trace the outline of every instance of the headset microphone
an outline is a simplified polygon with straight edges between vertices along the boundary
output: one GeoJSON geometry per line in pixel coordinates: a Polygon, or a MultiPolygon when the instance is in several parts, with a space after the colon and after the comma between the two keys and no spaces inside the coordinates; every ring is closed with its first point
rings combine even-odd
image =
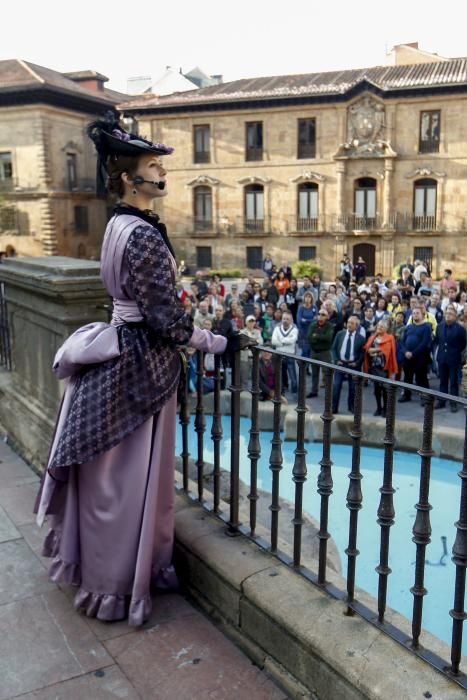
{"type": "Polygon", "coordinates": [[[157,186],[158,189],[163,190],[165,189],[165,181],[150,181],[146,180],[141,176],[135,176],[132,181],[134,185],[139,185],[145,183],[151,184],[157,186]]]}

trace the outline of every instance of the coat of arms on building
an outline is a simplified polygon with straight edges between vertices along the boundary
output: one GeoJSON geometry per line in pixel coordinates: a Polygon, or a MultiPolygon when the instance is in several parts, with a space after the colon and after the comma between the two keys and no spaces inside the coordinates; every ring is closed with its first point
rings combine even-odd
{"type": "Polygon", "coordinates": [[[386,134],[385,107],[371,96],[367,95],[350,105],[347,111],[347,141],[339,147],[336,156],[359,157],[374,157],[392,155],[393,152],[388,142],[386,134]]]}

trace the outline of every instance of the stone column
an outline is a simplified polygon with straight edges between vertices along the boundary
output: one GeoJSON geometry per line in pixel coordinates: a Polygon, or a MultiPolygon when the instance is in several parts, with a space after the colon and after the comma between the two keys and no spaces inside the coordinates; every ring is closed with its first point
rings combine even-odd
{"type": "Polygon", "coordinates": [[[394,234],[383,234],[381,241],[381,271],[384,277],[391,276],[394,265],[394,234]]]}
{"type": "Polygon", "coordinates": [[[36,143],[39,143],[37,166],[37,175],[39,183],[39,187],[44,193],[41,198],[40,202],[41,222],[41,231],[40,235],[44,254],[52,256],[58,252],[57,241],[56,224],[53,212],[52,201],[47,193],[49,191],[52,184],[51,166],[49,157],[50,151],[49,126],[44,118],[39,118],[34,126],[36,143]]]}
{"type": "Polygon", "coordinates": [[[346,160],[340,160],[336,162],[337,180],[337,194],[336,198],[337,202],[337,213],[336,230],[343,231],[345,230],[344,220],[345,214],[344,207],[345,209],[345,182],[346,160]]]}
{"type": "Polygon", "coordinates": [[[62,257],[15,258],[6,259],[0,267],[0,282],[4,283],[9,325],[12,371],[0,370],[0,424],[11,442],[24,458],[38,468],[42,468],[47,458],[50,440],[63,387],[54,376],[51,369],[55,352],[65,339],[77,328],[92,321],[107,320],[107,311],[101,307],[109,302],[109,297],[100,280],[98,262],[62,257]]]}
{"type": "Polygon", "coordinates": [[[394,227],[392,204],[393,159],[389,158],[385,158],[384,169],[383,211],[383,229],[393,229],[394,227]]]}

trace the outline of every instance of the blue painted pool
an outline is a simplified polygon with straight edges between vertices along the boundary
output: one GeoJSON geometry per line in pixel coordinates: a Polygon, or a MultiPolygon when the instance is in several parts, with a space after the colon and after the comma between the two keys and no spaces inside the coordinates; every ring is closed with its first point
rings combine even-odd
{"type": "MultiPolygon", "coordinates": [[[[431,467],[430,493],[432,537],[426,551],[426,560],[431,563],[426,566],[425,583],[428,593],[424,600],[423,627],[447,643],[451,642],[451,620],[449,612],[453,605],[455,567],[451,560],[451,550],[456,532],[453,522],[458,519],[460,494],[459,463],[433,457],[431,467]],[[446,536],[447,555],[442,560],[445,565],[439,565],[443,552],[442,536],[446,536]]],[[[390,566],[392,570],[388,583],[388,605],[411,619],[413,598],[410,589],[414,582],[415,545],[412,541],[412,529],[416,513],[414,506],[418,501],[420,458],[417,454],[395,452],[393,484],[396,491],[394,495],[395,523],[390,532],[390,566]]],[[[357,559],[356,585],[377,597],[378,579],[375,569],[379,562],[380,529],[376,522],[382,479],[384,454],[382,449],[362,447],[361,459],[363,506],[359,513],[358,546],[360,553],[357,559]]],[[[341,558],[343,575],[346,575],[349,512],[345,505],[351,464],[351,446],[337,444],[332,446],[331,454],[334,485],[329,507],[329,531],[335,542],[341,558]]],[[[319,519],[319,495],[316,490],[316,483],[322,451],[320,443],[306,443],[308,478],[304,486],[304,510],[319,519]]],[[[292,478],[295,442],[283,442],[283,468],[280,474],[280,496],[294,501],[294,485],[292,478]]],[[[271,473],[269,469],[270,442],[273,433],[261,432],[262,455],[258,467],[258,488],[271,491],[271,473]]],[[[250,421],[242,417],[240,447],[240,478],[248,485],[250,463],[247,455],[250,421]]],[[[230,457],[230,439],[226,437],[221,444],[221,467],[228,470],[230,457]]],[[[205,461],[214,461],[210,433],[210,417],[207,417],[207,430],[205,436],[205,461]]],[[[189,451],[196,460],[196,437],[192,420],[189,431],[189,451]]],[[[177,432],[177,454],[181,452],[181,428],[177,432]]],[[[223,423],[227,437],[229,435],[230,420],[226,418],[223,423]]]]}

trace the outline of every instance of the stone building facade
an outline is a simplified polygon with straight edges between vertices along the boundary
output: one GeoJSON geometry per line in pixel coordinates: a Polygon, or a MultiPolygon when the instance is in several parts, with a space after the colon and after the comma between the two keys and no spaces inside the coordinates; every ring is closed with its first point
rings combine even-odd
{"type": "Polygon", "coordinates": [[[92,119],[110,109],[125,96],[106,89],[104,85],[107,78],[93,71],[64,74],[20,60],[0,60],[0,251],[13,251],[20,255],[61,255],[98,259],[107,215],[107,204],[95,198],[95,177],[96,161],[91,143],[85,134],[85,126],[92,119]]]}
{"type": "Polygon", "coordinates": [[[413,63],[327,73],[247,79],[169,96],[137,98],[118,107],[126,114],[137,119],[141,134],[176,147],[167,164],[169,171],[169,194],[160,213],[166,222],[179,257],[191,266],[257,268],[266,252],[277,262],[315,258],[328,278],[334,277],[344,253],[366,259],[369,272],[390,275],[395,265],[409,256],[427,261],[436,277],[448,266],[459,276],[467,276],[466,213],[467,191],[467,59],[440,59],[416,64],[420,57],[416,50],[403,52],[405,62],[414,53],[413,63]]]}

